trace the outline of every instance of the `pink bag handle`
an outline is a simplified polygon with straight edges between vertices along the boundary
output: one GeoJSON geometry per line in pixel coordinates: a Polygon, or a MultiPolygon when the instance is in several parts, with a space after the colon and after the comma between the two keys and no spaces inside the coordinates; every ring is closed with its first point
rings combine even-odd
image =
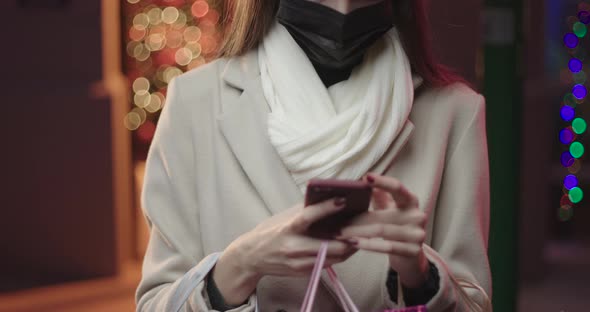
{"type": "MultiPolygon", "coordinates": [[[[301,309],[300,312],[311,312],[320,278],[322,269],[326,259],[328,244],[327,242],[322,242],[314,266],[301,309]]],[[[326,268],[326,269],[331,282],[335,289],[339,301],[346,312],[359,312],[357,308],[342,284],[333,268],[331,267],[326,268]]],[[[422,305],[423,306],[412,307],[401,309],[386,310],[383,312],[427,312],[426,307],[422,305]]]]}
{"type": "Polygon", "coordinates": [[[310,312],[314,302],[318,284],[321,275],[321,271],[323,267],[325,260],[327,252],[327,242],[323,242],[320,247],[314,266],[303,303],[301,308],[301,312],[310,312]]]}

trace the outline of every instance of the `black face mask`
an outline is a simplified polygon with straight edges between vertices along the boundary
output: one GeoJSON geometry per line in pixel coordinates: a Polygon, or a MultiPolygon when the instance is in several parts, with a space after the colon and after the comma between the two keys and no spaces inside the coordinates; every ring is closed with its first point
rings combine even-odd
{"type": "Polygon", "coordinates": [[[329,69],[342,69],[349,68],[361,62],[365,51],[386,32],[393,27],[393,18],[390,0],[385,0],[373,5],[359,8],[347,14],[342,13],[319,3],[306,0],[280,0],[277,16],[278,22],[284,26],[305,52],[313,63],[329,69]]]}

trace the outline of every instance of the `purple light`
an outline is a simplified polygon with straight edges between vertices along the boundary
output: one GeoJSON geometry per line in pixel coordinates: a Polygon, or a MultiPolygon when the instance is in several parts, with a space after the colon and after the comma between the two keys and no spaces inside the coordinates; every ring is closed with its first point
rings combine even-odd
{"type": "Polygon", "coordinates": [[[578,180],[576,176],[574,175],[567,175],[564,179],[564,184],[565,188],[569,190],[577,186],[578,186],[578,180]]]}
{"type": "Polygon", "coordinates": [[[561,130],[559,134],[559,138],[563,145],[564,144],[570,144],[574,139],[574,135],[573,131],[568,128],[565,128],[561,130]]]}
{"type": "Polygon", "coordinates": [[[575,112],[573,108],[571,106],[563,105],[561,108],[560,114],[562,119],[563,120],[567,122],[571,121],[573,120],[575,116],[575,112]]]}
{"type": "Polygon", "coordinates": [[[569,66],[570,71],[574,73],[580,72],[582,70],[583,66],[582,62],[579,59],[573,58],[569,61],[568,67],[569,66]]]}
{"type": "Polygon", "coordinates": [[[561,158],[561,164],[565,167],[569,167],[573,165],[575,161],[575,158],[571,155],[569,151],[566,151],[562,153],[561,158]]]}
{"type": "Polygon", "coordinates": [[[576,48],[579,42],[579,39],[575,34],[571,33],[567,33],[563,38],[565,46],[571,49],[576,48]]]}
{"type": "Polygon", "coordinates": [[[587,11],[580,11],[578,14],[578,18],[582,23],[587,25],[588,24],[590,23],[590,13],[587,11]]]}
{"type": "Polygon", "coordinates": [[[580,100],[585,98],[587,94],[587,89],[582,85],[575,85],[573,88],[572,92],[575,97],[580,100]]]}

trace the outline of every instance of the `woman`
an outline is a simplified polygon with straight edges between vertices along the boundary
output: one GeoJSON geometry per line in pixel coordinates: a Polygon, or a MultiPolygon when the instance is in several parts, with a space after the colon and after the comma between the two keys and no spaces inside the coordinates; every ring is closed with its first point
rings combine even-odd
{"type": "MultiPolygon", "coordinates": [[[[492,294],[487,251],[489,219],[489,186],[484,99],[432,60],[423,0],[325,0],[240,0],[219,2],[225,36],[218,59],[174,79],[148,156],[142,203],[151,231],[141,282],[136,293],[137,311],[295,311],[299,309],[321,241],[306,236],[306,228],[313,222],[336,212],[342,207],[341,200],[333,199],[303,209],[305,186],[310,178],[362,179],[374,185],[371,208],[329,241],[327,265],[332,265],[361,312],[423,304],[431,311],[477,311],[492,294]]],[[[315,306],[316,311],[341,311],[330,285],[325,284],[318,291],[315,306]]]]}

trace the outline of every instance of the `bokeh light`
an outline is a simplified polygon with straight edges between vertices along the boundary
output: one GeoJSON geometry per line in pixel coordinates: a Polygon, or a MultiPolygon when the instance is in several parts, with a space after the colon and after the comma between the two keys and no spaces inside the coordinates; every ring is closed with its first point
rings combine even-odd
{"type": "Polygon", "coordinates": [[[149,95],[149,96],[147,105],[143,108],[148,112],[153,113],[161,109],[162,107],[162,101],[160,97],[156,95],[152,94],[149,95]]]}
{"type": "Polygon", "coordinates": [[[137,107],[144,108],[149,104],[150,97],[150,93],[146,90],[142,90],[144,91],[137,92],[134,96],[134,103],[137,107]]]}
{"type": "Polygon", "coordinates": [[[580,22],[576,22],[573,26],[573,30],[575,35],[580,38],[582,38],[586,35],[587,31],[587,29],[586,25],[580,22]]]}
{"type": "Polygon", "coordinates": [[[573,142],[570,146],[569,151],[573,158],[579,158],[583,156],[584,152],[584,146],[579,142],[573,142]]]}
{"type": "Polygon", "coordinates": [[[578,10],[577,20],[571,16],[567,18],[568,27],[572,27],[573,33],[568,33],[564,35],[563,40],[565,46],[569,48],[568,54],[575,56],[568,63],[568,68],[572,72],[572,76],[568,77],[561,74],[560,80],[567,84],[574,82],[575,84],[571,93],[565,94],[560,111],[561,119],[567,122],[572,122],[571,125],[559,131],[559,139],[562,144],[569,145],[569,150],[561,154],[561,164],[566,167],[570,174],[565,177],[563,181],[563,190],[565,194],[561,198],[558,216],[561,221],[568,221],[573,215],[573,205],[579,203],[583,197],[582,189],[578,186],[579,182],[576,174],[580,172],[582,165],[580,159],[584,154],[584,146],[581,142],[576,142],[576,136],[586,132],[586,121],[581,118],[575,118],[575,113],[574,108],[583,102],[589,92],[584,85],[587,80],[587,76],[583,69],[583,63],[586,58],[586,50],[580,46],[579,38],[585,37],[588,31],[586,25],[590,23],[590,14],[588,10],[590,7],[587,3],[579,3],[578,10]]]}
{"type": "Polygon", "coordinates": [[[167,82],[165,83],[170,83],[170,82],[173,78],[182,74],[182,70],[176,67],[172,66],[171,67],[167,67],[163,72],[163,81],[167,82]]]}
{"type": "Polygon", "coordinates": [[[181,11],[179,11],[179,13],[178,17],[174,23],[172,24],[172,28],[175,29],[183,29],[187,24],[187,15],[185,12],[181,11]]]}
{"type": "Polygon", "coordinates": [[[133,19],[133,26],[139,29],[145,29],[149,26],[150,22],[149,16],[148,15],[144,13],[139,13],[141,14],[137,14],[133,19]]]}
{"type": "Polygon", "coordinates": [[[563,105],[560,110],[560,115],[562,119],[563,120],[567,122],[568,122],[574,119],[575,115],[575,111],[574,110],[571,106],[563,105]]]}
{"type": "Polygon", "coordinates": [[[575,204],[580,202],[583,198],[583,191],[578,187],[574,187],[570,190],[569,194],[569,198],[571,202],[575,204]]]}
{"type": "Polygon", "coordinates": [[[587,76],[585,72],[584,71],[580,71],[580,72],[572,74],[573,81],[577,84],[585,84],[585,83],[587,80],[587,76]]]}
{"type": "Polygon", "coordinates": [[[571,190],[574,187],[578,186],[578,180],[576,176],[572,174],[568,175],[564,178],[564,186],[567,190],[571,190]]]}
{"type": "Polygon", "coordinates": [[[141,44],[137,45],[134,51],[134,55],[137,60],[140,61],[144,61],[148,59],[150,57],[151,53],[150,49],[144,44],[141,44]]]}
{"type": "Polygon", "coordinates": [[[191,11],[193,15],[194,16],[198,18],[202,17],[206,15],[209,9],[209,6],[207,2],[203,0],[196,0],[191,7],[191,11]]]}
{"type": "Polygon", "coordinates": [[[129,31],[129,37],[134,41],[140,41],[145,37],[147,32],[145,28],[139,28],[135,26],[133,26],[129,31]]]}
{"type": "Polygon", "coordinates": [[[582,23],[586,25],[590,23],[590,14],[588,11],[582,10],[578,13],[578,18],[580,21],[582,23]]]}
{"type": "Polygon", "coordinates": [[[568,128],[565,128],[560,131],[559,136],[560,142],[563,144],[567,144],[565,145],[572,143],[575,139],[574,132],[568,128]]]}
{"type": "MultiPolygon", "coordinates": [[[[123,121],[126,128],[135,132],[134,139],[146,144],[151,141],[160,113],[166,102],[167,87],[172,80],[185,72],[196,68],[212,60],[223,38],[219,27],[220,13],[214,6],[209,6],[215,2],[206,0],[162,0],[154,1],[126,0],[122,3],[125,26],[123,32],[126,63],[125,68],[130,90],[130,104],[129,111],[123,121]]],[[[573,37],[568,40],[580,40],[572,31],[573,37]]],[[[568,72],[569,78],[573,83],[574,76],[568,72]]]]}
{"type": "Polygon", "coordinates": [[[137,107],[136,107],[132,109],[132,112],[135,112],[139,117],[140,115],[140,124],[142,124],[146,121],[147,115],[146,111],[144,109],[137,107]]]}
{"type": "Polygon", "coordinates": [[[560,200],[560,206],[568,205],[569,206],[573,205],[573,204],[569,198],[569,192],[568,190],[568,194],[563,194],[560,200]]]}
{"type": "Polygon", "coordinates": [[[569,69],[574,73],[580,72],[582,70],[583,66],[582,62],[579,59],[575,58],[571,58],[568,64],[569,69]]]}
{"type": "Polygon", "coordinates": [[[577,105],[577,100],[571,92],[569,93],[568,93],[564,96],[563,101],[564,104],[573,108],[575,108],[577,105]]]}
{"type": "Polygon", "coordinates": [[[577,118],[572,121],[572,127],[573,131],[577,134],[581,134],[585,132],[587,127],[587,125],[584,119],[580,118],[577,118]]]}
{"type": "Polygon", "coordinates": [[[192,57],[192,52],[190,49],[186,48],[181,48],[176,51],[175,55],[175,59],[176,63],[182,66],[185,66],[189,64],[192,60],[193,56],[192,57]]]}
{"type": "Polygon", "coordinates": [[[178,9],[174,7],[166,7],[162,12],[162,16],[161,18],[163,22],[167,24],[171,24],[175,23],[177,19],[178,19],[180,14],[178,9]]]}
{"type": "Polygon", "coordinates": [[[148,79],[144,77],[139,77],[133,82],[132,86],[132,90],[136,93],[142,92],[146,92],[148,91],[150,87],[150,83],[148,79]]]}
{"type": "Polygon", "coordinates": [[[127,114],[124,119],[124,124],[127,129],[131,130],[135,130],[140,126],[141,122],[141,116],[137,113],[132,111],[127,114]]]}
{"type": "Polygon", "coordinates": [[[565,167],[569,167],[574,163],[574,159],[575,159],[570,153],[569,151],[566,151],[562,153],[561,158],[561,164],[565,167]]]}
{"type": "Polygon", "coordinates": [[[162,10],[159,8],[153,8],[147,12],[150,22],[150,24],[155,25],[159,25],[162,21],[161,16],[162,18],[162,10]]]}
{"type": "Polygon", "coordinates": [[[562,205],[558,211],[558,217],[560,221],[565,222],[570,220],[573,216],[573,207],[568,205],[564,205],[563,207],[562,205]]]}
{"type": "Polygon", "coordinates": [[[183,33],[178,30],[171,30],[166,33],[166,46],[170,48],[178,48],[182,46],[184,38],[183,37],[183,33]]]}
{"type": "Polygon", "coordinates": [[[579,39],[576,35],[572,33],[569,33],[565,35],[563,39],[565,46],[571,49],[572,49],[578,46],[579,40],[579,39]]]}
{"type": "Polygon", "coordinates": [[[212,24],[218,24],[220,17],[220,13],[216,10],[210,7],[206,15],[201,18],[201,22],[203,22],[205,21],[212,24]]]}
{"type": "Polygon", "coordinates": [[[201,31],[198,27],[194,26],[189,26],[183,31],[184,40],[189,43],[193,43],[199,41],[201,37],[201,31]]]}
{"type": "Polygon", "coordinates": [[[576,99],[583,99],[585,98],[587,94],[587,90],[585,86],[583,85],[578,85],[575,85],[572,90],[572,93],[576,99]]]}
{"type": "Polygon", "coordinates": [[[579,159],[575,159],[574,157],[574,161],[572,165],[568,167],[567,168],[568,172],[572,174],[578,174],[580,171],[582,167],[581,162],[579,159]]]}

